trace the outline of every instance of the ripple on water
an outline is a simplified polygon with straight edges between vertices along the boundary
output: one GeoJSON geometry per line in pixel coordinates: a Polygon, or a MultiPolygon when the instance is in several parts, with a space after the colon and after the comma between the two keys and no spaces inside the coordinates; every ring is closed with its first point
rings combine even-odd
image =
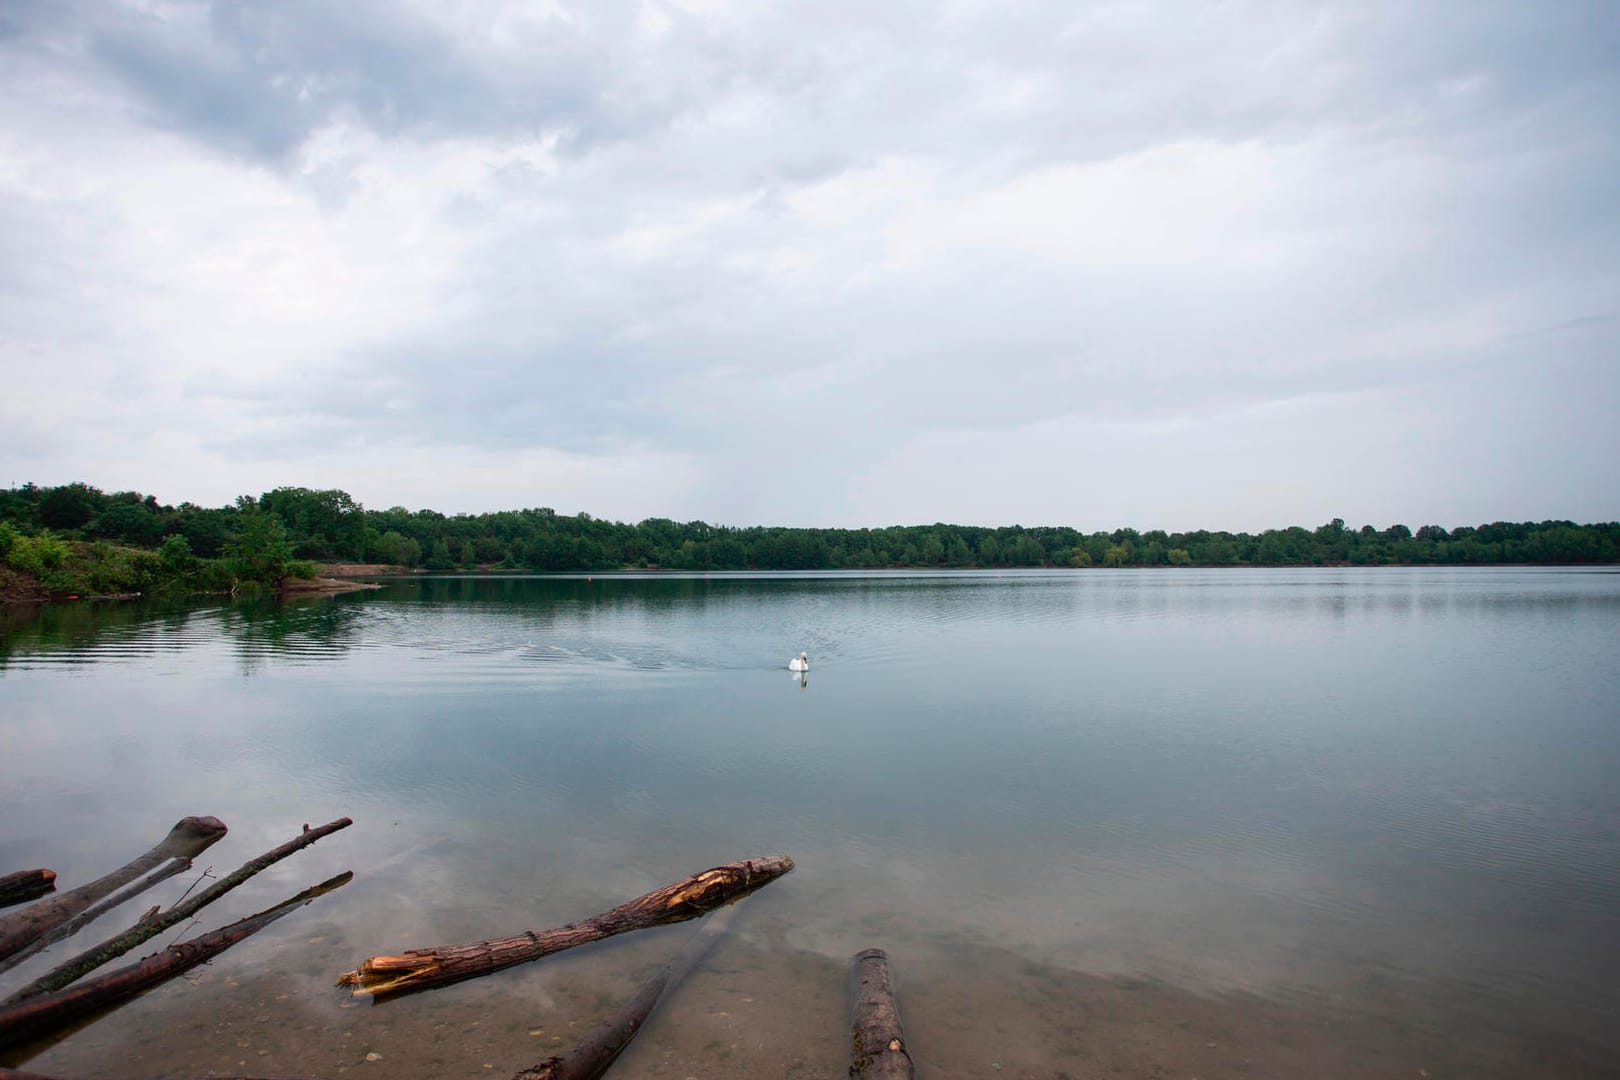
{"type": "MultiPolygon", "coordinates": [[[[1060,968],[1159,975],[1180,984],[1448,1010],[1477,1009],[1511,1030],[1598,1034],[1616,954],[1620,749],[1613,729],[1615,588],[1590,585],[1584,601],[1484,576],[1331,573],[972,574],[874,578],[499,582],[498,595],[466,600],[434,584],[304,608],[205,607],[126,618],[113,612],[62,613],[41,629],[6,630],[3,676],[28,673],[29,724],[0,707],[0,779],[45,798],[74,768],[48,756],[62,741],[50,701],[96,701],[87,680],[104,668],[109,692],[124,695],[126,669],[189,673],[230,719],[199,734],[171,716],[179,682],[94,721],[108,744],[140,761],[121,797],[148,806],[195,782],[280,814],[291,801],[340,798],[382,821],[413,817],[441,835],[476,836],[498,821],[511,866],[491,870],[477,844],[450,844],[396,880],[402,912],[463,910],[455,893],[417,898],[414,871],[459,884],[487,870],[509,895],[587,851],[610,853],[614,871],[649,884],[754,849],[804,853],[800,871],[776,894],[794,913],[788,938],[845,958],[851,927],[876,928],[898,947],[959,955],[961,943],[993,938],[1060,968]],[[812,674],[801,692],[784,670],[800,649],[811,654],[812,674]],[[178,756],[140,727],[175,733],[178,756]]],[[[369,915],[332,906],[334,924],[363,936],[369,915]]]]}

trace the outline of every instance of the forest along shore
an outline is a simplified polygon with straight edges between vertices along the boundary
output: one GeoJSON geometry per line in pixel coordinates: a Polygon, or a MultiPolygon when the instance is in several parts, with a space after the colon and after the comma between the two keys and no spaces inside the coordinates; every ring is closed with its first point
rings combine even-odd
{"type": "Polygon", "coordinates": [[[786,570],[1215,567],[1570,565],[1620,563],[1620,524],[1554,521],[1445,526],[1350,526],[1338,517],[1311,530],[1297,525],[1258,533],[1120,528],[1089,533],[1067,526],[977,526],[944,524],[852,529],[722,526],[649,517],[636,525],[556,512],[549,507],[450,516],[431,510],[367,510],[344,491],[283,487],[218,508],[160,504],[156,497],[132,491],[109,494],[86,483],[55,487],[23,486],[0,490],[0,599],[24,601],[144,594],[331,592],[337,588],[296,582],[412,571],[786,570]],[[322,572],[321,562],[344,568],[322,572]]]}

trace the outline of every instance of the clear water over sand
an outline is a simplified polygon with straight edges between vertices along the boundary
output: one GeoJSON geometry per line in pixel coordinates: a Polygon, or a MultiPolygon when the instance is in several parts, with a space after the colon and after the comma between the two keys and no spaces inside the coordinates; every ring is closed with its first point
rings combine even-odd
{"type": "MultiPolygon", "coordinates": [[[[843,969],[851,953],[873,944],[890,950],[914,1051],[930,1076],[1191,1075],[1605,1075],[1620,1058],[1620,574],[1576,570],[1285,570],[407,579],[375,592],[288,605],[70,606],[0,629],[0,870],[49,864],[70,887],[144,850],[184,814],[216,814],[233,830],[202,858],[221,874],[312,824],[349,814],[356,822],[205,911],[210,928],[347,868],[357,880],[228,954],[33,1058],[31,1069],[92,1076],[117,1059],[130,1075],[324,1075],[385,1065],[392,1076],[510,1075],[584,1032],[684,942],[690,926],[638,935],[432,994],[358,1008],[329,983],[369,954],[567,923],[708,865],[785,851],[799,869],[741,906],[733,933],[620,1064],[625,1075],[838,1076],[846,1066],[843,969]],[[812,660],[803,682],[785,667],[802,648],[812,660]]],[[[61,947],[0,979],[5,992],[67,954],[61,947]]],[[[136,902],[124,920],[184,889],[183,876],[136,902]]]]}

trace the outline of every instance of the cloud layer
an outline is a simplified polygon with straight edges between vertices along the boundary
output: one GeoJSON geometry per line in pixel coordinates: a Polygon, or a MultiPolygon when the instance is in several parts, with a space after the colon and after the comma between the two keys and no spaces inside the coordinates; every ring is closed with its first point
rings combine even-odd
{"type": "Polygon", "coordinates": [[[474,3],[455,5],[148,2],[7,5],[0,27],[0,482],[88,480],[212,504],[284,483],[343,487],[365,502],[469,510],[539,505],[633,520],[656,515],[744,524],[874,525],[925,521],[1252,528],[1327,520],[1456,524],[1498,518],[1613,519],[1620,511],[1620,210],[1620,15],[1607,3],[1050,4],[474,3]]]}

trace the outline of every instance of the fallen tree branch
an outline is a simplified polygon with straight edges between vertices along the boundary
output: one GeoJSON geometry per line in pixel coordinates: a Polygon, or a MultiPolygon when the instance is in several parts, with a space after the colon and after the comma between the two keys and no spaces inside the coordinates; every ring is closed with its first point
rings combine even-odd
{"type": "Polygon", "coordinates": [[[794,863],[785,855],[736,862],[709,869],[580,922],[551,929],[464,945],[445,945],[368,958],[356,970],[340,975],[338,985],[353,987],[354,996],[373,995],[373,999],[445,985],[486,974],[621,933],[693,919],[749,893],[790,871],[794,863]]]}
{"type": "MultiPolygon", "coordinates": [[[[11,1069],[0,1066],[0,1080],[64,1080],[64,1078],[49,1076],[26,1071],[11,1069]]],[[[234,1077],[209,1077],[208,1080],[266,1080],[266,1078],[234,1077]]],[[[276,1080],[297,1080],[297,1078],[276,1078],[276,1080]]]]}
{"type": "Polygon", "coordinates": [[[20,912],[0,918],[0,959],[14,954],[45,933],[75,917],[96,903],[169,859],[194,857],[226,834],[226,826],[215,817],[186,817],[176,824],[165,839],[146,853],[106,876],[66,893],[51,898],[20,912]]]}
{"type": "Polygon", "coordinates": [[[853,1052],[850,1076],[858,1080],[912,1080],[913,1064],[906,1048],[898,1011],[895,1003],[886,953],[882,949],[870,948],[857,953],[852,960],[852,1028],[853,1052]]]}
{"type": "Polygon", "coordinates": [[[164,880],[192,867],[192,859],[178,858],[170,861],[121,892],[88,909],[69,921],[51,929],[0,962],[0,974],[18,965],[56,942],[70,937],[103,915],[164,880]]]}
{"type": "Polygon", "coordinates": [[[317,897],[341,887],[353,878],[352,872],[346,872],[259,913],[187,942],[172,945],[135,963],[56,993],[37,997],[0,1011],[0,1049],[38,1041],[55,1034],[81,1017],[114,1006],[207,960],[317,897]]]}
{"type": "Polygon", "coordinates": [[[598,1080],[644,1025],[668,990],[679,984],[728,930],[730,912],[711,918],[677,956],[643,984],[629,1001],[595,1029],[592,1035],[564,1055],[553,1057],[515,1075],[513,1080],[598,1080]]]}
{"type": "Polygon", "coordinates": [[[315,829],[305,826],[302,834],[246,863],[209,888],[163,912],[152,913],[138,921],[123,933],[86,950],[7,997],[0,1006],[7,1006],[62,989],[92,971],[131,950],[170,927],[189,919],[203,907],[224,895],[267,867],[323,837],[352,824],[352,819],[345,817],[315,829]]]}
{"type": "Polygon", "coordinates": [[[55,872],[49,869],[39,869],[20,871],[0,876],[0,908],[34,900],[54,890],[55,872]]]}

